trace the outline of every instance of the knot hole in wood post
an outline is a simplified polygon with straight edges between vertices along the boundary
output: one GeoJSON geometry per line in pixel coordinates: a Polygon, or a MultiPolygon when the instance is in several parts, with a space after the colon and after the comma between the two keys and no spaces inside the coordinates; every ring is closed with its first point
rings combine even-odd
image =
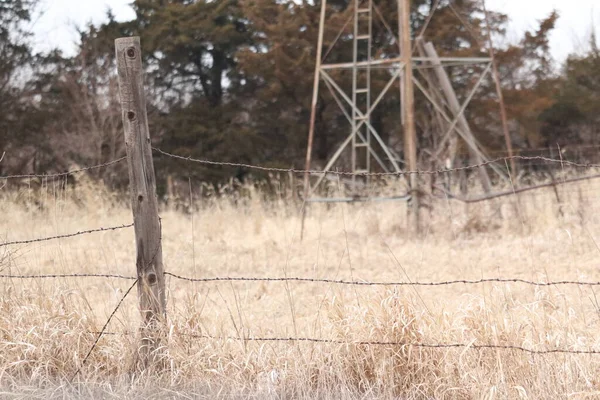
{"type": "Polygon", "coordinates": [[[147,276],[147,281],[148,285],[152,286],[156,284],[158,279],[157,280],[157,275],[153,272],[149,272],[147,276]]]}
{"type": "Polygon", "coordinates": [[[133,47],[129,47],[126,51],[126,55],[130,58],[132,59],[135,58],[136,54],[135,48],[133,47]]]}
{"type": "Polygon", "coordinates": [[[136,117],[136,113],[133,111],[128,111],[127,113],[127,117],[129,121],[133,121],[136,117]]]}

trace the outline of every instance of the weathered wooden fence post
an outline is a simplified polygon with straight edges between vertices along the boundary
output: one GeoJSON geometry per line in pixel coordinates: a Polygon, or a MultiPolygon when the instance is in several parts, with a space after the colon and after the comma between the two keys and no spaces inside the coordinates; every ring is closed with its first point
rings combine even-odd
{"type": "Polygon", "coordinates": [[[155,176],[147,116],[140,43],[139,37],[116,38],[115,43],[119,87],[130,183],[131,202],[134,220],[137,255],[136,262],[138,282],[138,294],[140,309],[142,316],[142,345],[139,352],[140,360],[145,365],[156,356],[156,350],[160,344],[161,326],[165,316],[165,283],[162,258],[161,227],[158,211],[155,176]]]}

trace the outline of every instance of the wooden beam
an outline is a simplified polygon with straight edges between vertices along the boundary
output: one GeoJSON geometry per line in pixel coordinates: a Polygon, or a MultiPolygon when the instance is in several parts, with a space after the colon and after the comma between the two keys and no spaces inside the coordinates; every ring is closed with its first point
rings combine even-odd
{"type": "Polygon", "coordinates": [[[311,169],[311,159],[314,135],[319,86],[321,70],[322,56],[322,51],[326,10],[326,0],[321,0],[321,7],[318,37],[313,85],[313,90],[309,130],[305,163],[304,186],[304,203],[302,208],[301,225],[301,241],[303,238],[306,213],[306,201],[310,195],[310,184],[308,171],[311,169]]]}
{"type": "MultiPolygon", "coordinates": [[[[440,86],[446,98],[446,101],[451,111],[458,120],[457,125],[467,136],[466,142],[472,159],[475,164],[482,164],[483,160],[477,148],[475,140],[468,123],[464,115],[460,114],[461,107],[448,75],[442,66],[437,53],[432,43],[429,42],[424,45],[424,50],[429,58],[430,58],[440,86]]],[[[486,193],[491,192],[491,182],[489,176],[485,167],[481,166],[479,172],[482,185],[486,193]]]]}
{"type": "MultiPolygon", "coordinates": [[[[430,68],[426,69],[419,69],[418,71],[423,77],[427,83],[427,84],[431,98],[441,107],[446,102],[444,97],[440,90],[434,71],[430,68]]],[[[439,161],[437,155],[445,153],[450,165],[446,165],[446,160],[443,160],[442,165],[448,168],[453,168],[458,145],[458,139],[455,135],[448,139],[449,145],[445,147],[445,141],[438,145],[441,147],[434,147],[433,157],[434,161],[439,161]],[[447,147],[447,151],[442,150],[447,147]]],[[[440,132],[447,132],[449,125],[440,114],[439,110],[434,106],[436,123],[440,132]]],[[[421,57],[425,57],[427,56],[424,48],[425,42],[422,37],[415,40],[418,52],[421,57]]],[[[433,67],[433,63],[429,63],[426,65],[433,67]]]]}
{"type": "Polygon", "coordinates": [[[140,311],[142,318],[142,341],[139,355],[144,365],[157,356],[156,351],[160,345],[160,325],[164,321],[166,301],[165,292],[165,281],[162,256],[161,227],[158,211],[155,176],[147,116],[140,42],[139,37],[116,38],[115,43],[119,87],[130,184],[131,203],[135,228],[137,285],[140,311]]]}
{"type": "MultiPolygon", "coordinates": [[[[417,171],[418,167],[417,162],[417,152],[414,105],[413,67],[411,39],[410,9],[411,0],[398,0],[399,16],[398,26],[402,28],[400,32],[401,52],[401,58],[404,65],[403,88],[403,96],[402,101],[404,113],[404,150],[406,163],[405,169],[412,171],[417,171]]],[[[418,175],[414,173],[409,176],[411,196],[411,208],[409,220],[409,225],[417,234],[420,233],[419,202],[418,179],[418,175]]]]}
{"type": "MultiPolygon", "coordinates": [[[[397,58],[379,59],[368,61],[363,61],[355,63],[351,62],[325,64],[321,65],[323,70],[333,70],[347,68],[349,69],[354,67],[363,68],[370,66],[379,66],[402,67],[402,56],[397,58]]],[[[468,65],[472,64],[489,63],[490,59],[487,57],[441,57],[438,59],[442,62],[453,63],[458,63],[468,65]]],[[[421,63],[430,61],[427,57],[413,57],[411,61],[421,63]]],[[[397,0],[401,2],[405,0],[397,0]]]]}

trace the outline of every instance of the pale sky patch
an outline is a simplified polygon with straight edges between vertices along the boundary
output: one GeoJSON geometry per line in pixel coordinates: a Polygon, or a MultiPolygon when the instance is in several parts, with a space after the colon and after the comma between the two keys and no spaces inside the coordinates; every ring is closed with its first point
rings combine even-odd
{"type": "Polygon", "coordinates": [[[535,30],[539,25],[538,21],[548,17],[554,8],[559,12],[560,16],[555,29],[550,38],[551,50],[555,59],[562,61],[570,54],[574,52],[581,53],[589,49],[589,39],[594,25],[600,28],[600,2],[596,0],[486,0],[489,9],[507,13],[510,19],[508,31],[508,40],[514,42],[520,38],[525,30],[535,30]]]}
{"type": "MultiPolygon", "coordinates": [[[[510,18],[507,40],[515,43],[526,29],[535,29],[538,21],[548,16],[553,9],[557,9],[561,15],[557,28],[551,37],[551,50],[554,57],[561,62],[569,53],[585,51],[588,47],[588,41],[593,25],[600,27],[600,2],[596,0],[487,0],[488,9],[506,12],[510,18]]],[[[43,51],[56,47],[61,48],[66,55],[75,55],[77,36],[75,27],[81,27],[90,22],[97,24],[106,20],[106,11],[111,8],[118,21],[130,20],[136,16],[130,6],[131,0],[41,0],[42,15],[33,22],[34,40],[36,50],[43,51]]]]}

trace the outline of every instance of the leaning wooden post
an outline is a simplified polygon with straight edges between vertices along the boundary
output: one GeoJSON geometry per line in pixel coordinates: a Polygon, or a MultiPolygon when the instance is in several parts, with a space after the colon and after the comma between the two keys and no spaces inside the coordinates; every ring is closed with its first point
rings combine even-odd
{"type": "Polygon", "coordinates": [[[320,21],[318,35],[318,41],[316,51],[316,61],[314,77],[309,130],[305,163],[304,180],[304,197],[302,206],[301,225],[300,240],[303,241],[304,230],[306,215],[306,208],[308,205],[308,199],[310,195],[310,179],[309,171],[311,167],[312,148],[314,136],[318,97],[322,58],[322,52],[325,20],[326,14],[327,0],[321,0],[320,21]]]}
{"type": "Polygon", "coordinates": [[[132,210],[134,219],[137,256],[136,260],[139,304],[142,317],[142,345],[139,354],[144,364],[156,356],[155,350],[159,347],[160,326],[165,316],[165,283],[162,258],[161,227],[158,211],[155,176],[147,117],[139,36],[115,39],[115,44],[119,86],[129,174],[132,210]]]}

